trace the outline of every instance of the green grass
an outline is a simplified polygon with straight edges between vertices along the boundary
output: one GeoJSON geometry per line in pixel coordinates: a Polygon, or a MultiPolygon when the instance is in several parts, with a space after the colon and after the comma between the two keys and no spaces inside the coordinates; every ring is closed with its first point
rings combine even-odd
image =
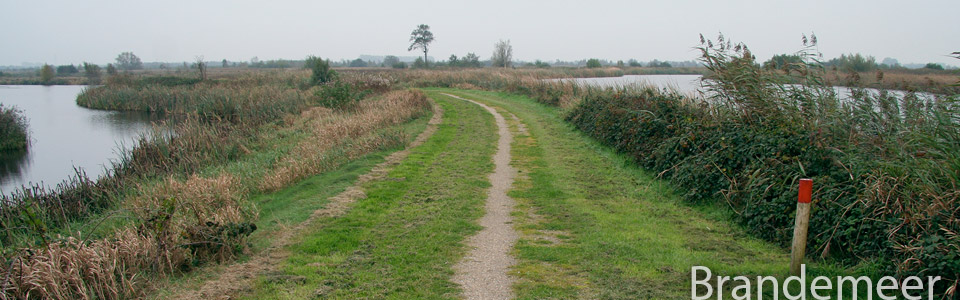
{"type": "Polygon", "coordinates": [[[491,157],[495,149],[496,131],[492,117],[476,105],[430,93],[444,110],[444,120],[430,140],[413,150],[407,159],[390,171],[386,179],[369,183],[364,187],[367,197],[355,203],[344,216],[319,220],[290,248],[291,256],[280,266],[281,274],[264,274],[247,297],[253,299],[354,298],[390,298],[399,299],[454,298],[460,291],[448,280],[453,273],[452,267],[466,252],[461,242],[480,228],[475,222],[481,215],[485,190],[489,185],[486,177],[493,169],[491,157]]]}
{"type": "MultiPolygon", "coordinates": [[[[486,92],[432,89],[427,93],[445,109],[444,121],[431,139],[416,149],[384,179],[365,184],[366,199],[359,200],[342,216],[318,220],[288,248],[290,255],[273,274],[260,274],[254,287],[242,296],[249,299],[360,298],[419,299],[458,298],[461,290],[451,281],[453,265],[465,255],[464,239],[479,230],[476,220],[481,216],[497,136],[492,117],[477,106],[441,95],[447,91],[494,106],[503,112],[514,131],[513,163],[520,173],[510,194],[518,203],[514,216],[520,239],[512,252],[519,262],[510,273],[517,278],[514,289],[520,299],[673,299],[690,297],[690,267],[707,265],[715,275],[775,276],[784,280],[788,264],[788,250],[752,237],[731,221],[730,210],[720,206],[685,203],[672,185],[637,167],[634,163],[577,131],[562,120],[560,109],[539,104],[526,97],[486,92]],[[517,115],[529,134],[519,132],[520,124],[508,115],[517,115]]],[[[293,187],[255,199],[262,210],[260,222],[264,229],[254,236],[255,249],[265,245],[272,233],[299,222],[383,158],[380,152],[331,173],[313,177],[293,187]]],[[[851,275],[848,269],[827,264],[809,264],[807,277],[851,275]]],[[[724,295],[729,295],[733,285],[724,286],[724,295]]]]}
{"type": "MultiPolygon", "coordinates": [[[[486,92],[444,90],[497,107],[519,116],[530,135],[516,134],[512,153],[515,166],[525,175],[519,177],[511,194],[518,202],[515,226],[522,235],[514,250],[519,262],[512,272],[519,278],[514,287],[519,299],[570,298],[636,299],[677,299],[690,297],[690,271],[692,266],[707,266],[717,275],[772,275],[784,279],[790,257],[787,250],[748,236],[744,230],[732,223],[728,209],[715,206],[689,206],[665,181],[657,179],[628,160],[580,133],[561,120],[559,109],[542,105],[526,97],[486,92]]],[[[820,266],[808,266],[808,276],[846,274],[845,270],[828,265],[820,266]]],[[[725,295],[729,295],[730,287],[725,286],[725,295]]]]}
{"type": "MultiPolygon", "coordinates": [[[[258,253],[271,245],[273,237],[279,232],[294,226],[306,220],[314,211],[319,209],[329,202],[329,198],[338,194],[354,183],[360,175],[366,174],[376,165],[384,161],[386,156],[400,149],[394,148],[368,154],[358,159],[350,161],[336,169],[312,176],[283,189],[269,193],[251,195],[250,203],[256,206],[259,217],[256,221],[257,229],[249,238],[252,253],[258,253]]],[[[274,133],[264,133],[270,137],[262,140],[262,144],[256,145],[254,149],[261,149],[241,160],[228,165],[205,169],[204,173],[210,175],[225,172],[233,174],[245,174],[252,182],[263,177],[264,165],[279,158],[304,137],[302,133],[291,131],[283,131],[274,133]]],[[[211,266],[177,277],[171,278],[163,284],[164,288],[153,294],[153,298],[162,299],[172,296],[175,290],[196,288],[205,280],[214,279],[221,266],[211,266]]],[[[430,116],[427,115],[399,126],[408,138],[408,143],[425,129],[430,116]]],[[[249,255],[238,259],[242,262],[250,257],[249,255]]]]}

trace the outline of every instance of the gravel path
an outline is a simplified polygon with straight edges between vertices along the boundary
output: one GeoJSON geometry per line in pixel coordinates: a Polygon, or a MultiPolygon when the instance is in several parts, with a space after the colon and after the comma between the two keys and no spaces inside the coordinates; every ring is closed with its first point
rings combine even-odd
{"type": "Polygon", "coordinates": [[[471,102],[482,107],[494,116],[499,130],[498,149],[494,156],[495,170],[489,177],[491,184],[485,206],[486,214],[479,220],[483,228],[477,235],[470,238],[467,243],[471,250],[465,258],[454,267],[456,273],[452,280],[463,287],[465,299],[510,299],[514,297],[512,289],[513,278],[507,274],[510,267],[516,263],[514,258],[509,253],[517,239],[517,233],[513,230],[511,214],[515,201],[506,195],[513,182],[516,170],[510,166],[510,156],[512,136],[504,118],[494,109],[481,103],[449,94],[444,95],[471,102]]]}

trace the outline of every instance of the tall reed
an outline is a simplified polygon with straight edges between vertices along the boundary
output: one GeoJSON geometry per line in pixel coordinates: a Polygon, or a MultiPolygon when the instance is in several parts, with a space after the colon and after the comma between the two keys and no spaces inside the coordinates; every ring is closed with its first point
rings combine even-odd
{"type": "Polygon", "coordinates": [[[838,97],[823,78],[825,72],[814,53],[802,52],[806,62],[791,75],[758,69],[747,46],[722,39],[704,42],[698,49],[714,80],[706,82],[708,99],[692,99],[651,89],[632,90],[610,89],[596,93],[587,93],[566,118],[579,129],[635,159],[637,163],[676,183],[690,201],[716,201],[733,209],[738,220],[757,236],[786,245],[790,241],[798,178],[813,178],[817,188],[808,245],[817,256],[851,264],[875,263],[883,274],[941,276],[949,283],[938,286],[939,293],[950,293],[960,274],[960,188],[960,166],[956,149],[960,143],[960,104],[956,97],[921,98],[909,93],[903,97],[883,91],[877,94],[858,89],[849,100],[838,97]],[[796,81],[800,85],[782,85],[796,81]]]}

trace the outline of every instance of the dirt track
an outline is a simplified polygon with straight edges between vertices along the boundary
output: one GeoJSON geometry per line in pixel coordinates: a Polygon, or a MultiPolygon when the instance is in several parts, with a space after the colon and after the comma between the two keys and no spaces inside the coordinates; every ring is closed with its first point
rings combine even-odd
{"type": "Polygon", "coordinates": [[[484,108],[495,117],[499,135],[498,149],[494,156],[495,171],[488,176],[491,184],[485,206],[486,214],[479,220],[483,228],[477,235],[470,238],[467,243],[471,250],[454,268],[456,272],[452,281],[462,286],[466,299],[510,299],[514,297],[512,289],[513,279],[507,273],[510,267],[517,262],[509,253],[518,237],[512,226],[511,213],[515,203],[507,194],[513,183],[516,170],[510,166],[512,137],[505,119],[495,109],[475,101],[448,94],[444,95],[471,102],[484,108]]]}

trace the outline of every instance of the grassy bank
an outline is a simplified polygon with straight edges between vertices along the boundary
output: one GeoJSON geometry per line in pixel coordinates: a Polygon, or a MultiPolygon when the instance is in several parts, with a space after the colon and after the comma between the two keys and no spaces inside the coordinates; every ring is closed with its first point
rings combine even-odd
{"type": "MultiPolygon", "coordinates": [[[[353,184],[361,176],[368,173],[374,166],[384,161],[384,157],[399,148],[393,148],[376,152],[346,163],[338,168],[312,176],[294,184],[276,191],[255,194],[250,197],[259,210],[259,215],[256,221],[257,229],[248,239],[250,246],[248,253],[251,257],[262,253],[274,244],[274,239],[305,221],[313,214],[330,203],[330,198],[340,193],[353,184]]],[[[184,291],[197,290],[208,280],[217,279],[229,265],[225,264],[205,267],[185,275],[171,278],[160,285],[161,289],[147,298],[168,299],[177,295],[182,295],[184,291]]],[[[428,118],[425,116],[405,124],[400,128],[406,137],[411,138],[424,130],[428,118]]],[[[249,256],[245,255],[238,260],[245,261],[249,256]]]]}
{"type": "Polygon", "coordinates": [[[768,73],[745,62],[750,53],[743,48],[703,47],[704,61],[719,80],[710,87],[715,96],[705,102],[646,89],[632,90],[611,90],[586,95],[565,117],[580,130],[617,149],[640,165],[675,183],[690,202],[713,202],[734,209],[736,219],[757,236],[786,245],[790,240],[798,178],[813,178],[817,189],[808,252],[819,258],[860,266],[879,274],[941,276],[950,283],[939,285],[938,292],[946,291],[960,276],[960,237],[960,211],[957,151],[960,116],[955,97],[941,97],[928,103],[910,95],[900,99],[886,94],[855,93],[851,101],[840,100],[816,74],[816,64],[808,65],[811,75],[793,79],[804,84],[802,88],[785,88],[775,84],[781,75],[768,73]]]}
{"type": "MultiPolygon", "coordinates": [[[[145,136],[123,160],[115,166],[112,175],[96,181],[84,180],[50,191],[24,190],[4,199],[5,259],[17,263],[3,266],[3,273],[21,275],[5,277],[5,294],[17,297],[29,295],[58,298],[126,298],[141,295],[149,285],[148,278],[186,271],[208,262],[230,260],[245,249],[260,212],[252,195],[282,188],[314,174],[327,172],[374,152],[397,148],[409,140],[404,125],[429,113],[429,105],[422,93],[411,91],[392,92],[360,101],[348,110],[336,110],[269,101],[290,93],[298,93],[296,88],[259,93],[258,85],[242,82],[231,92],[254,96],[243,98],[217,98],[210,103],[227,102],[241,105],[235,110],[221,110],[219,106],[205,106],[203,95],[209,95],[209,87],[198,87],[194,90],[177,90],[177,86],[147,85],[155,94],[183,92],[188,97],[166,107],[171,114],[185,114],[188,120],[179,123],[172,133],[161,131],[145,136]]],[[[87,95],[104,105],[138,98],[108,97],[107,93],[87,95]]],[[[102,89],[113,91],[128,89],[128,85],[107,86],[102,89]]]]}

